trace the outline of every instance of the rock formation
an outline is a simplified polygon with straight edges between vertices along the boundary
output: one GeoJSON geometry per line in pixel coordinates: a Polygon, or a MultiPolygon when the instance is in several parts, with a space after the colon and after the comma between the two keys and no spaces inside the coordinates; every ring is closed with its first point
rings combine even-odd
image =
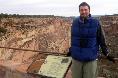
{"type": "MultiPolygon", "coordinates": [[[[22,17],[18,18],[14,17],[9,17],[11,18],[1,18],[0,21],[0,47],[7,47],[7,48],[0,48],[0,78],[38,78],[38,76],[37,76],[26,74],[26,72],[30,64],[36,59],[37,59],[41,62],[40,63],[38,62],[39,67],[40,67],[47,55],[41,54],[39,54],[38,52],[34,52],[30,51],[33,50],[42,52],[46,52],[53,53],[51,52],[60,53],[67,53],[70,46],[70,40],[71,34],[70,34],[72,22],[73,20],[72,18],[60,17],[40,17],[35,18],[31,17],[22,17]],[[21,49],[29,49],[28,50],[28,51],[23,50],[21,49]],[[16,49],[7,49],[10,48],[18,48],[16,49]],[[18,49],[20,49],[22,50],[16,50],[18,49]],[[41,60],[39,59],[43,59],[43,61],[41,60]]],[[[106,42],[111,53],[113,55],[116,57],[118,57],[118,50],[117,52],[118,44],[118,16],[103,16],[98,18],[100,19],[103,29],[105,32],[106,38],[106,42]]],[[[66,78],[71,78],[71,71],[69,70],[66,76],[66,78]]],[[[103,67],[107,64],[108,60],[105,64],[100,63],[101,67],[103,67]]],[[[101,73],[105,73],[109,74],[107,72],[103,72],[101,73]]],[[[103,71],[105,70],[101,70],[99,71],[103,71]]],[[[108,68],[107,65],[106,68],[108,68]]],[[[114,77],[109,77],[112,78],[114,77]]]]}

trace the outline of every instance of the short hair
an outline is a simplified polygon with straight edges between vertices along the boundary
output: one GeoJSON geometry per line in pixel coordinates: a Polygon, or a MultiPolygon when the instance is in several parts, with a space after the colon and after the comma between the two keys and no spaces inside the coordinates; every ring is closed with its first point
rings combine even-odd
{"type": "Polygon", "coordinates": [[[87,2],[83,2],[79,5],[79,9],[80,11],[80,7],[83,6],[88,6],[88,7],[90,11],[90,7],[89,4],[85,3],[87,2]]]}

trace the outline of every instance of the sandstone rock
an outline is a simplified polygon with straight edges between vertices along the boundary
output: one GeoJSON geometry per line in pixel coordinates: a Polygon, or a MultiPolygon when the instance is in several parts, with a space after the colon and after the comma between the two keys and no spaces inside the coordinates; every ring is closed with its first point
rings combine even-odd
{"type": "MultiPolygon", "coordinates": [[[[67,53],[70,46],[70,39],[71,35],[70,32],[73,19],[72,18],[56,17],[49,17],[39,18],[35,18],[29,17],[31,18],[26,17],[27,18],[23,17],[19,18],[6,18],[0,19],[0,27],[5,27],[7,30],[6,34],[5,34],[1,37],[0,38],[0,46],[12,47],[17,48],[25,49],[38,50],[48,52],[67,53]]],[[[34,59],[40,59],[40,53],[38,57],[37,55],[39,54],[36,52],[26,51],[9,49],[1,48],[0,49],[0,72],[0,78],[34,78],[34,77],[25,73],[28,67],[34,59]],[[27,62],[29,63],[25,64],[23,64],[27,62]]],[[[106,44],[107,43],[112,55],[113,55],[116,57],[118,57],[118,50],[117,52],[118,44],[118,16],[103,16],[98,18],[100,19],[102,25],[105,32],[107,42],[106,40],[106,44]]],[[[71,71],[69,70],[67,74],[66,78],[71,78],[71,71]]],[[[45,55],[41,57],[46,57],[46,55],[45,55]]],[[[107,69],[109,69],[108,68],[104,68],[107,69]]],[[[107,67],[107,65],[105,66],[107,67]]],[[[101,66],[102,68],[102,65],[101,66]]]]}

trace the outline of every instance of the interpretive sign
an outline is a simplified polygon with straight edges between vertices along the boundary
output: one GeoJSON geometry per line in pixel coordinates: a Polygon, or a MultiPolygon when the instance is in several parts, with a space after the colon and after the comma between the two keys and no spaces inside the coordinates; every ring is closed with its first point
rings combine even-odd
{"type": "Polygon", "coordinates": [[[48,56],[47,57],[45,61],[42,65],[40,69],[37,74],[44,76],[55,78],[64,78],[65,75],[71,63],[71,59],[72,61],[71,57],[57,56],[50,55],[48,56]]]}

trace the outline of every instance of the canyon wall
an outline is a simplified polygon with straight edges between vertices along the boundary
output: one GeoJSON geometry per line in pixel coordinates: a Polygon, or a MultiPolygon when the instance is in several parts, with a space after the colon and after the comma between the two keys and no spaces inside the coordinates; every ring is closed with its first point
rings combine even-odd
{"type": "MultiPolygon", "coordinates": [[[[43,17],[39,18],[27,17],[16,17],[8,18],[1,18],[0,21],[0,47],[7,47],[5,48],[0,48],[0,70],[1,68],[0,74],[0,78],[39,78],[28,74],[23,74],[26,73],[29,66],[35,59],[45,59],[47,55],[41,54],[40,53],[31,51],[32,50],[36,51],[40,51],[41,53],[46,52],[53,53],[51,52],[58,53],[67,53],[70,46],[70,44],[71,34],[70,34],[73,18],[61,17],[43,17]],[[16,49],[9,49],[11,48],[18,48],[16,49]],[[21,50],[24,49],[26,50],[21,50]]],[[[106,42],[108,46],[110,53],[116,57],[118,57],[118,52],[117,47],[118,49],[118,16],[103,16],[98,18],[101,22],[101,24],[105,34],[106,42]]],[[[66,78],[71,78],[70,73],[70,69],[69,72],[67,74],[66,78]]],[[[40,61],[39,65],[40,67],[44,60],[42,61],[40,61]]]]}

